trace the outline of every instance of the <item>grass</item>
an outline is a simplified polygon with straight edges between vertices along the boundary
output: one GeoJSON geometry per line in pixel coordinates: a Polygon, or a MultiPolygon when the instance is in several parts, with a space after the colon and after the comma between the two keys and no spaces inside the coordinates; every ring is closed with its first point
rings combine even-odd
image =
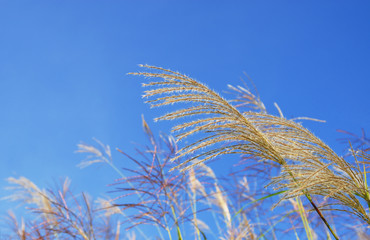
{"type": "Polygon", "coordinates": [[[9,218],[12,232],[9,236],[13,239],[197,239],[226,239],[230,240],[255,239],[347,239],[356,236],[360,239],[368,239],[370,197],[367,184],[370,144],[364,133],[361,137],[341,130],[350,136],[353,143],[347,156],[340,156],[299,122],[302,118],[286,119],[277,105],[280,115],[276,116],[269,114],[259,96],[245,87],[228,85],[234,100],[227,100],[203,84],[185,75],[158,67],[143,65],[147,71],[130,74],[155,79],[142,85],[148,89],[143,96],[153,108],[176,104],[179,108],[155,120],[182,120],[171,130],[174,136],[163,134],[156,137],[143,117],[143,129],[148,138],[148,144],[137,150],[137,155],[131,156],[122,150],[116,149],[136,166],[131,168],[119,168],[113,161],[110,148],[97,140],[92,144],[79,144],[77,152],[87,154],[87,158],[80,163],[79,167],[86,167],[92,164],[103,163],[109,165],[118,177],[111,185],[117,197],[93,202],[83,193],[75,195],[69,191],[68,180],[56,189],[42,190],[26,178],[9,178],[12,194],[7,199],[24,202],[33,215],[26,223],[10,213],[9,218]],[[216,174],[206,162],[215,160],[222,161],[228,155],[235,155],[240,159],[226,179],[216,174]],[[346,227],[345,221],[356,223],[346,227]]]}

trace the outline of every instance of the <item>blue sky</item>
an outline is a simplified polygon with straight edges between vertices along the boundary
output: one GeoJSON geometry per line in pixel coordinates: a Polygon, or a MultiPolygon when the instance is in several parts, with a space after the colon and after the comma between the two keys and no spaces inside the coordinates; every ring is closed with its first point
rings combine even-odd
{"type": "MultiPolygon", "coordinates": [[[[0,144],[1,148],[0,189],[6,186],[5,178],[12,176],[25,176],[41,186],[47,187],[53,181],[69,175],[76,190],[89,192],[93,196],[106,193],[108,184],[116,178],[106,166],[97,166],[81,170],[75,166],[84,157],[74,153],[77,144],[81,141],[91,143],[94,137],[111,146],[132,152],[132,142],[143,142],[145,137],[141,130],[141,113],[145,116],[155,131],[169,132],[171,124],[165,123],[152,123],[152,118],[159,115],[159,111],[150,109],[141,99],[142,90],[140,83],[143,79],[133,78],[125,73],[139,70],[138,63],[151,64],[179,71],[205,83],[218,92],[225,90],[227,84],[238,85],[244,71],[253,79],[267,108],[276,113],[272,103],[277,102],[287,117],[308,116],[326,120],[326,123],[304,123],[307,127],[341,154],[345,147],[336,140],[342,136],[335,129],[345,129],[359,134],[361,128],[370,129],[369,93],[370,87],[370,3],[366,1],[233,1],[125,1],[15,1],[0,1],[0,144]]],[[[114,158],[118,165],[126,164],[122,156],[114,152],[114,158]]],[[[0,211],[4,212],[9,205],[1,202],[0,211]]],[[[212,164],[216,168],[222,167],[223,162],[219,161],[212,164]]],[[[8,193],[0,190],[0,198],[8,193]]]]}

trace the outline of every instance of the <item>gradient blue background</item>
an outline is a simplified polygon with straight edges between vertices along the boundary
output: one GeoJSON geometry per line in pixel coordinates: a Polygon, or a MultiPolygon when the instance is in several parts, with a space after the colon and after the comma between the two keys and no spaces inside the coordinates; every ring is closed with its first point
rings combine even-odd
{"type": "MultiPolygon", "coordinates": [[[[52,181],[69,176],[76,191],[86,191],[95,197],[107,192],[107,185],[117,177],[108,166],[101,165],[81,170],[75,166],[85,157],[74,153],[76,146],[81,140],[90,143],[94,137],[109,145],[123,149],[129,153],[133,152],[132,142],[143,142],[145,137],[141,129],[141,113],[145,116],[155,131],[169,132],[171,126],[168,122],[152,123],[152,118],[160,115],[160,111],[150,110],[141,99],[142,90],[140,84],[144,80],[126,75],[126,73],[140,70],[137,65],[141,63],[155,65],[179,71],[206,83],[218,92],[225,90],[227,84],[239,84],[244,71],[253,79],[267,108],[274,114],[273,102],[277,102],[287,117],[308,116],[326,120],[328,123],[308,123],[304,124],[339,153],[343,155],[345,147],[336,140],[342,136],[335,129],[343,129],[358,133],[362,127],[369,130],[370,116],[369,104],[370,80],[370,2],[366,1],[18,1],[0,1],[0,164],[0,189],[6,186],[5,179],[10,176],[25,176],[43,188],[49,186],[52,181]]],[[[116,165],[127,166],[127,161],[121,155],[113,153],[116,165]]],[[[210,166],[221,170],[224,162],[218,160],[210,166]]],[[[0,206],[1,214],[11,205],[1,201],[0,206]]],[[[9,193],[1,190],[0,198],[9,193]]]]}

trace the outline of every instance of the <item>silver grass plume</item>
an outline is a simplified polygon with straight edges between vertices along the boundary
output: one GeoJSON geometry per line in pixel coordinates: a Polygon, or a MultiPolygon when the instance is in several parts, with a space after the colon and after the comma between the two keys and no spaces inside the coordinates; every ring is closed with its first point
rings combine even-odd
{"type": "Polygon", "coordinates": [[[142,84],[146,87],[153,88],[145,91],[144,98],[155,98],[147,101],[153,107],[169,105],[176,103],[192,103],[190,107],[180,109],[166,114],[155,120],[172,120],[187,117],[199,117],[195,120],[189,120],[174,127],[172,131],[177,133],[176,137],[178,141],[198,133],[204,134],[200,139],[193,142],[180,149],[172,160],[178,159],[186,155],[191,156],[171,170],[178,169],[185,171],[200,163],[225,154],[238,154],[251,155],[256,159],[271,160],[281,165],[282,169],[281,175],[273,179],[272,183],[288,190],[281,200],[303,195],[307,197],[313,206],[310,194],[322,196],[336,200],[337,205],[346,207],[345,211],[355,214],[370,225],[370,219],[359,198],[370,204],[370,196],[367,188],[366,177],[366,170],[362,171],[357,160],[355,166],[336,154],[333,150],[300,124],[294,121],[268,114],[263,111],[259,112],[248,111],[242,113],[228,101],[202,83],[180,73],[154,66],[140,65],[155,72],[141,72],[129,74],[144,76],[150,78],[159,78],[160,80],[142,84]]]}

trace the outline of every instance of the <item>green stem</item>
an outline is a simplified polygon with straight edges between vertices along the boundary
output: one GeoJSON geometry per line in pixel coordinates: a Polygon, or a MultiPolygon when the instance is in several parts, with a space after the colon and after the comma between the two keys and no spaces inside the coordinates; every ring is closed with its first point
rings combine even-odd
{"type": "Polygon", "coordinates": [[[280,222],[282,221],[292,213],[295,211],[292,211],[294,210],[290,211],[287,213],[276,222],[268,229],[257,238],[257,240],[261,239],[263,237],[270,231],[280,222]]]}
{"type": "Polygon", "coordinates": [[[183,239],[181,233],[181,232],[178,221],[175,211],[175,210],[172,204],[171,203],[171,208],[173,216],[175,220],[176,228],[177,226],[178,239],[181,240],[183,239]]]}
{"type": "Polygon", "coordinates": [[[304,207],[300,198],[301,197],[296,197],[296,201],[298,206],[298,210],[300,214],[301,219],[303,223],[305,231],[306,231],[307,238],[308,240],[312,240],[313,239],[310,226],[309,225],[309,221],[308,221],[306,213],[304,207]]]}

